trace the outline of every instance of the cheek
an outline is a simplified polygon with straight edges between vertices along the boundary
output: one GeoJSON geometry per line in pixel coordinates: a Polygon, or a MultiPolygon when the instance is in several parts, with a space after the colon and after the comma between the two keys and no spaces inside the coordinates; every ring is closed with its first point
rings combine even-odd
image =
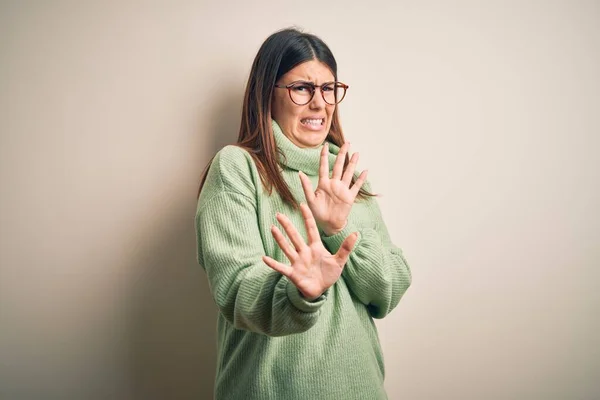
{"type": "Polygon", "coordinates": [[[272,107],[273,112],[273,116],[278,118],[282,121],[289,118],[289,114],[290,110],[286,100],[283,96],[279,95],[274,97],[272,107]]]}
{"type": "Polygon", "coordinates": [[[332,119],[335,110],[335,106],[332,106],[332,108],[328,109],[328,120],[330,124],[332,119]]]}
{"type": "Polygon", "coordinates": [[[287,101],[282,101],[280,105],[281,114],[282,113],[284,118],[290,122],[292,122],[296,119],[299,118],[298,111],[293,105],[289,104],[291,102],[287,101]]]}
{"type": "Polygon", "coordinates": [[[302,108],[301,108],[297,106],[293,107],[289,107],[288,110],[288,115],[292,122],[296,124],[296,123],[300,123],[302,112],[302,108]]]}

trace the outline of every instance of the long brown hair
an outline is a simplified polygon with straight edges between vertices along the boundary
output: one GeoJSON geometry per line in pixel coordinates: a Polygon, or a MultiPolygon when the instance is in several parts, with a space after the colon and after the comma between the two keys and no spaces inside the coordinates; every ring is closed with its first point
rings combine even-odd
{"type": "MultiPolygon", "coordinates": [[[[301,63],[315,59],[327,65],[332,72],[336,81],[338,80],[336,61],[328,46],[317,36],[302,32],[294,28],[287,28],[271,34],[261,46],[253,62],[244,97],[241,124],[237,141],[235,145],[248,151],[255,161],[263,185],[271,195],[274,186],[285,202],[297,210],[300,206],[293,196],[278,167],[277,148],[272,131],[271,106],[274,84],[286,73],[301,63]]],[[[345,141],[338,113],[337,106],[334,111],[330,130],[326,140],[340,147],[345,141]]],[[[213,156],[203,171],[198,194],[198,198],[205,182],[208,170],[215,156],[213,156]]],[[[356,198],[363,199],[376,195],[361,188],[356,198]]],[[[345,156],[345,167],[349,162],[349,155],[345,156]]],[[[355,182],[354,176],[351,183],[355,182]]]]}

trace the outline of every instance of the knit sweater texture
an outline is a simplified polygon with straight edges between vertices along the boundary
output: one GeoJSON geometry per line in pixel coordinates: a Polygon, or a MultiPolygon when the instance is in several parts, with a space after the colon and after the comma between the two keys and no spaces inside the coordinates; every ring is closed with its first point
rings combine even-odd
{"type": "MultiPolygon", "coordinates": [[[[392,243],[375,197],[354,202],[346,227],[332,237],[320,232],[325,247],[333,254],[337,252],[345,238],[354,232],[359,232],[358,238],[339,280],[314,301],[307,301],[288,278],[273,270],[262,261],[262,255],[268,255],[281,263],[291,264],[273,237],[270,228],[274,224],[285,232],[276,219],[276,212],[287,215],[306,242],[307,234],[300,210],[295,210],[283,201],[275,189],[270,195],[263,186],[256,166],[248,151],[230,144],[219,151],[212,162],[198,200],[195,219],[197,243],[197,261],[206,272],[212,296],[219,310],[217,321],[217,356],[215,399],[298,400],[312,399],[333,400],[387,399],[384,387],[384,361],[374,318],[383,318],[394,309],[411,283],[411,271],[400,248],[392,243]]],[[[311,180],[313,188],[317,187],[321,148],[300,148],[286,137],[277,123],[273,120],[273,132],[276,143],[281,152],[278,157],[284,178],[297,201],[306,202],[298,171],[303,171],[311,180]]],[[[340,147],[329,143],[329,166],[332,171],[340,147]]],[[[371,190],[368,180],[363,187],[371,190]]]]}

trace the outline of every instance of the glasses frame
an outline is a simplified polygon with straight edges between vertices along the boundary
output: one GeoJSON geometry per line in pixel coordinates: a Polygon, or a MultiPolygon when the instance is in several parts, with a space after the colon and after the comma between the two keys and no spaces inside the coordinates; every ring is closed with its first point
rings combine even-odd
{"type": "Polygon", "coordinates": [[[340,103],[345,98],[349,85],[345,84],[341,82],[337,81],[326,82],[320,85],[315,85],[314,83],[306,81],[299,80],[290,83],[286,85],[276,84],[275,83],[274,87],[279,88],[284,88],[288,90],[289,97],[294,104],[302,106],[308,104],[313,100],[316,90],[316,88],[320,88],[321,95],[326,104],[332,105],[336,105],[340,103]],[[295,102],[292,96],[292,89],[295,84],[302,83],[312,88],[312,93],[310,99],[306,103],[300,104],[295,102]],[[330,85],[335,84],[336,86],[340,86],[344,88],[344,93],[342,97],[338,102],[334,103],[329,103],[325,98],[322,88],[324,86],[330,85]]]}

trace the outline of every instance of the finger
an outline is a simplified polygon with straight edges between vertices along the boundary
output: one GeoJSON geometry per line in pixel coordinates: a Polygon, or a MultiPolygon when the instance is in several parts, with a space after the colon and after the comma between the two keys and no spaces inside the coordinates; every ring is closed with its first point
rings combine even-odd
{"type": "Polygon", "coordinates": [[[297,253],[295,249],[293,249],[281,231],[274,224],[271,228],[271,232],[279,246],[290,261],[291,262],[297,258],[297,253]]]}
{"type": "Polygon", "coordinates": [[[300,251],[306,244],[304,240],[295,227],[288,218],[288,217],[281,213],[277,213],[277,219],[283,227],[288,236],[295,247],[296,251],[300,251]]]}
{"type": "Polygon", "coordinates": [[[327,181],[329,178],[329,153],[328,142],[326,142],[323,146],[321,153],[320,161],[319,174],[319,180],[327,181]]]}
{"type": "Polygon", "coordinates": [[[343,183],[344,181],[348,187],[350,186],[352,177],[353,177],[356,165],[357,165],[359,157],[359,153],[354,153],[351,158],[349,163],[344,172],[342,179],[343,183]]]}
{"type": "Polygon", "coordinates": [[[354,182],[354,184],[351,188],[351,193],[355,196],[357,195],[360,189],[366,180],[367,174],[368,174],[368,170],[364,170],[360,175],[358,179],[354,182]]]}
{"type": "Polygon", "coordinates": [[[266,265],[285,276],[289,278],[292,275],[293,271],[293,267],[283,264],[275,260],[268,256],[263,256],[262,258],[266,265]]]}
{"type": "Polygon", "coordinates": [[[312,204],[314,200],[315,196],[310,179],[301,171],[299,171],[299,175],[304,193],[307,201],[312,204]]]}
{"type": "Polygon", "coordinates": [[[338,251],[335,255],[340,265],[345,265],[351,252],[353,249],[358,239],[358,232],[354,232],[347,237],[342,243],[338,251]]]}
{"type": "Polygon", "coordinates": [[[300,204],[301,211],[303,215],[307,233],[309,245],[315,242],[321,240],[316,222],[312,213],[310,209],[306,203],[300,204]]]}
{"type": "Polygon", "coordinates": [[[345,160],[350,144],[351,143],[347,142],[342,145],[338,154],[333,168],[332,179],[341,179],[345,160]]]}

